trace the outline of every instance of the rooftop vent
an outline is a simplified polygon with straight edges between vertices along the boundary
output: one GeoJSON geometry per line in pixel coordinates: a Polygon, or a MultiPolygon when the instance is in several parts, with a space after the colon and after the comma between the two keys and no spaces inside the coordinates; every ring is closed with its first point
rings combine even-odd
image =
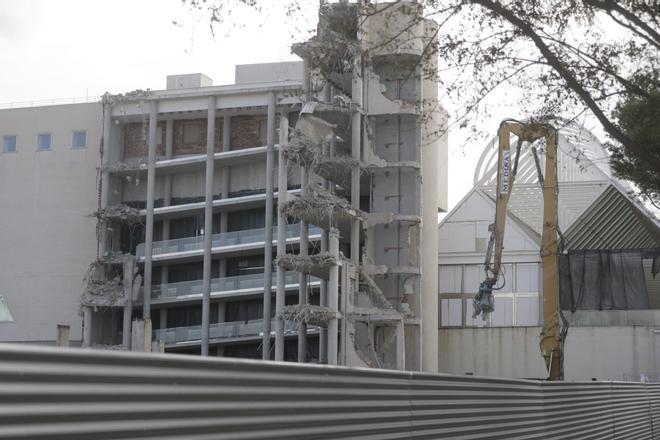
{"type": "Polygon", "coordinates": [[[183,89],[187,89],[204,87],[208,87],[213,85],[212,79],[201,73],[193,73],[189,74],[171,75],[167,76],[167,90],[183,89]]]}

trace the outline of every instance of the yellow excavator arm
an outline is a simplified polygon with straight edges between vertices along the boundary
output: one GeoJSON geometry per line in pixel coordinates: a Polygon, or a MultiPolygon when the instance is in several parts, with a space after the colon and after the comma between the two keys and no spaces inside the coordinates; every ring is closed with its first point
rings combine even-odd
{"type": "Polygon", "coordinates": [[[540,252],[541,256],[543,299],[543,324],[540,345],[550,380],[561,380],[563,376],[563,346],[558,296],[558,259],[557,180],[556,170],[557,130],[548,124],[536,123],[524,123],[512,120],[503,120],[498,131],[498,161],[495,223],[490,226],[491,236],[485,262],[485,279],[481,284],[473,302],[474,318],[482,313],[486,315],[494,310],[493,290],[497,290],[497,284],[501,274],[503,243],[508,202],[513,188],[521,148],[526,144],[533,152],[543,196],[543,223],[540,252]],[[531,144],[545,138],[545,173],[542,173],[537,149],[531,144]],[[517,136],[514,156],[511,150],[511,135],[517,136]],[[491,264],[491,257],[495,258],[491,264]]]}

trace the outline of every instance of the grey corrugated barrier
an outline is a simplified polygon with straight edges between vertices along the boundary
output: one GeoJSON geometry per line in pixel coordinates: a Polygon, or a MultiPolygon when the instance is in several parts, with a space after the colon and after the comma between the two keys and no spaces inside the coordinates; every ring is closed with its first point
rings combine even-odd
{"type": "Polygon", "coordinates": [[[660,439],[660,387],[654,384],[597,382],[577,383],[554,383],[320,366],[166,355],[0,345],[0,439],[170,439],[187,440],[226,439],[428,439],[484,440],[579,439],[660,439]]]}

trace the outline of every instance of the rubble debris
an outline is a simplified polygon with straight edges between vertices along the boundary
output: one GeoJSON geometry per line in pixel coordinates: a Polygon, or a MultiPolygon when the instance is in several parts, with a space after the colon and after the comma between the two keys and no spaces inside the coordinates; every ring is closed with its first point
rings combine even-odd
{"type": "Polygon", "coordinates": [[[122,282],[119,276],[109,280],[104,280],[96,278],[92,278],[88,279],[81,300],[82,306],[104,307],[123,306],[126,300],[122,282]]]}
{"type": "Polygon", "coordinates": [[[358,294],[362,294],[368,298],[370,304],[375,308],[382,310],[395,310],[392,305],[383,294],[381,290],[373,279],[369,275],[362,271],[360,271],[359,281],[359,289],[358,294]]]}
{"type": "Polygon", "coordinates": [[[323,327],[327,327],[329,322],[337,317],[336,312],[329,308],[315,305],[301,304],[297,304],[284,307],[279,313],[279,317],[285,320],[300,323],[304,323],[315,326],[323,327]]]}
{"type": "Polygon", "coordinates": [[[138,158],[133,160],[123,161],[117,161],[112,164],[105,167],[104,170],[114,172],[137,171],[147,169],[148,164],[145,158],[138,158]]]}
{"type": "Polygon", "coordinates": [[[336,257],[327,252],[321,252],[321,253],[310,255],[288,254],[278,256],[275,261],[277,265],[287,270],[305,273],[310,273],[313,269],[321,267],[328,267],[334,265],[338,262],[336,257]]]}
{"type": "Polygon", "coordinates": [[[118,221],[126,223],[130,225],[138,223],[142,223],[142,218],[140,214],[140,210],[137,209],[124,204],[118,204],[99,209],[92,214],[99,222],[112,221],[118,221]]]}
{"type": "Polygon", "coordinates": [[[284,157],[288,160],[306,168],[314,168],[318,162],[322,154],[322,142],[315,141],[301,130],[297,128],[293,130],[288,143],[282,150],[284,157]]]}
{"type": "Polygon", "coordinates": [[[288,145],[283,147],[283,153],[286,159],[303,167],[313,170],[320,176],[341,185],[346,186],[350,183],[351,169],[361,166],[361,162],[347,155],[330,156],[322,154],[323,148],[323,142],[316,142],[307,135],[301,130],[295,129],[292,135],[288,145]]]}
{"type": "Polygon", "coordinates": [[[326,228],[335,227],[340,219],[348,217],[354,219],[361,219],[365,216],[361,210],[352,208],[349,201],[335,195],[316,184],[312,183],[305,188],[305,197],[295,197],[282,204],[280,208],[285,215],[295,218],[303,220],[315,225],[326,228]]]}
{"type": "Polygon", "coordinates": [[[87,272],[83,280],[84,288],[81,298],[81,305],[85,306],[100,307],[104,308],[109,307],[123,306],[126,301],[126,297],[122,279],[119,274],[110,278],[107,276],[109,268],[107,264],[115,264],[106,260],[98,259],[91,263],[87,272]]]}
{"type": "Polygon", "coordinates": [[[347,155],[339,155],[331,157],[325,156],[320,158],[315,165],[314,170],[318,175],[339,185],[346,188],[350,187],[353,168],[357,168],[361,167],[361,162],[347,155]]]}

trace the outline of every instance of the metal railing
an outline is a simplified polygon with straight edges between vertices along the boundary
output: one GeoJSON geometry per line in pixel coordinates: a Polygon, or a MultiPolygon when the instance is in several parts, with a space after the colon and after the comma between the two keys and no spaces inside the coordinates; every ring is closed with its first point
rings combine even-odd
{"type": "MultiPolygon", "coordinates": [[[[263,242],[265,237],[265,228],[259,228],[247,230],[212,234],[212,247],[214,248],[256,243],[263,242]]],[[[199,236],[153,242],[153,251],[152,255],[159,255],[173,253],[203,250],[204,242],[204,235],[199,236]]],[[[293,238],[300,236],[300,224],[292,224],[287,226],[286,232],[286,239],[293,238]]],[[[136,249],[136,256],[140,257],[144,257],[145,251],[145,243],[139,243],[136,249]]],[[[309,226],[309,235],[320,235],[321,229],[315,226],[309,226]]],[[[277,240],[277,230],[273,227],[273,240],[277,240]]]]}
{"type": "Polygon", "coordinates": [[[113,352],[97,350],[0,344],[0,439],[45,440],[133,439],[190,440],[276,439],[280,440],[329,439],[558,440],[578,439],[607,440],[648,440],[660,438],[660,384],[625,382],[551,382],[436,374],[223,358],[168,354],[113,352]]]}
{"type": "MultiPolygon", "coordinates": [[[[214,340],[254,337],[261,337],[263,334],[263,320],[254,320],[229,322],[210,324],[209,329],[209,339],[214,340]]],[[[154,336],[156,340],[161,340],[167,345],[172,345],[178,343],[192,342],[201,341],[201,326],[186,326],[173,328],[159,329],[154,331],[154,336]]],[[[298,326],[295,322],[285,321],[285,334],[297,334],[298,326]]],[[[271,328],[276,328],[276,320],[271,320],[271,328]]]]}
{"type": "MultiPolygon", "coordinates": [[[[264,273],[252,274],[218,278],[211,279],[211,295],[226,293],[232,294],[238,291],[261,289],[264,287],[264,273]]],[[[169,283],[152,286],[152,298],[170,298],[189,299],[201,298],[203,291],[203,280],[188,281],[169,283]]],[[[293,272],[287,272],[285,276],[285,282],[287,286],[297,286],[299,282],[299,273],[293,272]]],[[[310,285],[317,285],[320,281],[313,276],[310,281],[310,285]]],[[[276,288],[276,274],[274,273],[272,277],[272,287],[276,288]]],[[[139,299],[143,299],[143,286],[140,289],[139,299]]]]}

